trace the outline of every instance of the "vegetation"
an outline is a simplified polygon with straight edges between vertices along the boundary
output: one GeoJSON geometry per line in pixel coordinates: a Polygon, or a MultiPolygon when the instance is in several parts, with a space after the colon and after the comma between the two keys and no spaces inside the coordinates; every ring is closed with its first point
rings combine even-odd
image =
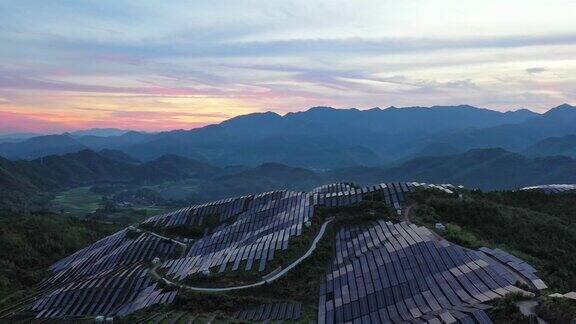
{"type": "Polygon", "coordinates": [[[556,298],[546,297],[541,299],[539,304],[536,308],[537,315],[545,320],[551,324],[555,324],[574,323],[576,320],[576,300],[569,299],[565,298],[556,298]]]}
{"type": "MultiPolygon", "coordinates": [[[[212,214],[208,215],[205,215],[201,225],[193,224],[183,224],[175,226],[167,227],[154,227],[153,224],[141,224],[140,227],[146,230],[152,231],[161,235],[173,238],[180,238],[197,239],[202,237],[205,232],[211,233],[221,224],[219,220],[221,216],[218,214],[212,214]]],[[[230,218],[223,223],[227,223],[231,221],[230,218]]],[[[233,216],[232,219],[236,219],[233,216]]]]}
{"type": "MultiPolygon", "coordinates": [[[[289,249],[285,251],[277,251],[274,260],[270,261],[267,266],[271,269],[288,264],[302,255],[303,251],[307,249],[324,221],[330,217],[334,217],[334,221],[328,226],[323,238],[318,244],[314,253],[283,277],[269,284],[249,289],[222,293],[201,294],[195,293],[189,293],[181,295],[182,301],[176,309],[196,308],[200,312],[211,312],[217,309],[222,310],[229,314],[240,309],[245,309],[268,302],[289,301],[298,301],[303,303],[303,315],[302,322],[315,320],[317,313],[317,297],[321,276],[325,273],[326,267],[334,255],[334,246],[336,233],[343,226],[361,226],[379,219],[391,220],[396,218],[396,213],[386,205],[380,202],[363,202],[354,206],[340,207],[322,207],[317,209],[311,227],[303,232],[301,236],[291,239],[289,249]],[[230,307],[217,307],[222,304],[230,305],[230,307]]],[[[261,273],[254,271],[247,272],[243,271],[233,272],[229,271],[221,274],[212,274],[208,277],[197,277],[188,279],[186,283],[205,284],[209,281],[211,286],[215,284],[225,282],[225,286],[255,281],[260,279],[261,273]]]]}
{"type": "MultiPolygon", "coordinates": [[[[241,321],[235,320],[232,317],[217,309],[212,312],[200,312],[200,309],[215,309],[209,305],[217,300],[214,299],[207,302],[199,295],[195,297],[189,296],[190,293],[181,292],[179,295],[189,295],[185,297],[176,299],[175,304],[182,304],[177,309],[172,305],[158,304],[141,310],[131,314],[124,318],[115,319],[115,323],[125,324],[138,323],[191,323],[198,324],[211,323],[215,324],[238,323],[244,323],[241,321]],[[199,303],[192,303],[194,301],[199,303]]],[[[225,296],[220,301],[226,304],[230,302],[225,296]]]]}
{"type": "Polygon", "coordinates": [[[118,230],[118,226],[89,220],[83,220],[72,217],[47,213],[40,213],[29,215],[0,215],[0,296],[1,304],[10,302],[2,299],[20,290],[28,289],[38,283],[45,274],[46,269],[56,261],[118,230]]]}
{"type": "Polygon", "coordinates": [[[441,222],[447,225],[446,235],[448,239],[468,247],[475,248],[483,245],[503,248],[536,266],[544,280],[553,290],[562,291],[576,290],[576,279],[573,275],[576,271],[576,259],[571,257],[576,254],[576,223],[572,220],[576,212],[576,196],[572,194],[565,195],[548,195],[526,192],[498,192],[484,193],[480,191],[465,192],[463,198],[435,191],[419,190],[411,196],[411,202],[416,204],[411,217],[412,221],[430,225],[434,222],[441,222]]]}
{"type": "Polygon", "coordinates": [[[102,207],[102,195],[95,193],[88,187],[79,187],[65,191],[57,195],[53,201],[55,205],[54,208],[62,214],[81,216],[91,213],[102,207]]]}
{"type": "Polygon", "coordinates": [[[225,287],[252,283],[261,280],[262,276],[275,270],[289,265],[303,255],[308,249],[319,231],[322,224],[325,220],[323,217],[314,217],[311,221],[311,226],[308,228],[304,227],[301,235],[296,237],[291,237],[289,242],[288,249],[284,250],[276,250],[274,254],[274,259],[266,262],[266,269],[263,273],[259,271],[259,261],[256,260],[251,271],[245,271],[246,261],[240,262],[239,270],[235,271],[230,270],[230,264],[225,272],[219,273],[217,266],[208,277],[200,273],[188,277],[184,280],[187,284],[200,286],[225,287]]]}
{"type": "Polygon", "coordinates": [[[323,207],[323,206],[316,208],[316,216],[323,219],[330,217],[334,217],[334,223],[337,227],[344,226],[353,226],[371,223],[379,219],[390,220],[398,220],[396,212],[382,201],[363,201],[354,205],[338,207],[323,207]]]}
{"type": "Polygon", "coordinates": [[[521,301],[526,299],[523,295],[518,293],[509,294],[502,298],[497,299],[493,304],[493,308],[488,311],[489,317],[497,324],[519,324],[530,323],[530,318],[522,314],[516,304],[521,301]]]}

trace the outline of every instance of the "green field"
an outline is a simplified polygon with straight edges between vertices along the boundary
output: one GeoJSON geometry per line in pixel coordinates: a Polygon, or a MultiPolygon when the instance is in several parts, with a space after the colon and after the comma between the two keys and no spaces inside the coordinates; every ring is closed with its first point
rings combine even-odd
{"type": "Polygon", "coordinates": [[[53,202],[57,211],[63,210],[64,214],[73,216],[82,217],[89,213],[91,213],[102,207],[102,196],[91,191],[90,192],[90,187],[80,187],[59,193],[54,199],[53,202]]]}

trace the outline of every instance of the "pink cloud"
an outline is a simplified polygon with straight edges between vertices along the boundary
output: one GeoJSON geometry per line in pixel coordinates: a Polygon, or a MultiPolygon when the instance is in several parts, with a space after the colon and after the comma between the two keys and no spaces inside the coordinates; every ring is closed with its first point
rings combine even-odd
{"type": "Polygon", "coordinates": [[[9,112],[0,111],[0,132],[4,133],[21,132],[57,132],[67,127],[66,125],[58,122],[53,122],[41,117],[36,117],[25,114],[21,114],[9,112]]]}
{"type": "Polygon", "coordinates": [[[228,116],[218,113],[201,113],[171,112],[137,111],[119,111],[111,112],[110,116],[96,117],[86,117],[76,114],[49,114],[37,113],[33,114],[23,113],[16,113],[8,111],[0,111],[0,133],[27,132],[50,133],[57,133],[74,130],[99,127],[113,127],[127,129],[150,131],[181,129],[190,129],[205,126],[210,123],[205,121],[207,118],[223,120],[228,116]]]}

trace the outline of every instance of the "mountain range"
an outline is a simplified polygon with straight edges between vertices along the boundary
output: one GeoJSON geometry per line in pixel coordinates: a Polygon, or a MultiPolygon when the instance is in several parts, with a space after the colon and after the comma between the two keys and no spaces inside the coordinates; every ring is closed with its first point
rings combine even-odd
{"type": "Polygon", "coordinates": [[[108,149],[121,150],[140,161],[150,161],[167,154],[173,154],[220,166],[235,165],[255,166],[268,162],[279,163],[316,170],[322,170],[358,166],[388,166],[420,156],[452,154],[476,148],[500,147],[510,151],[535,156],[564,154],[562,146],[556,151],[548,145],[540,146],[536,144],[552,137],[562,137],[576,134],[576,107],[565,104],[540,114],[524,109],[505,113],[465,105],[455,106],[413,107],[360,110],[356,109],[336,109],[328,107],[315,107],[301,112],[289,113],[283,116],[271,112],[250,114],[236,117],[218,124],[190,130],[178,130],[156,133],[127,132],[120,135],[106,136],[88,135],[80,136],[69,134],[42,136],[15,143],[0,143],[0,155],[10,159],[34,159],[45,155],[70,153],[85,149],[97,150],[108,149]]]}
{"type": "Polygon", "coordinates": [[[474,149],[460,153],[445,155],[416,157],[390,167],[378,166],[359,166],[320,171],[270,162],[255,167],[243,166],[221,167],[206,162],[175,155],[165,155],[151,161],[141,162],[120,151],[104,150],[97,152],[87,149],[74,153],[47,156],[33,160],[23,160],[11,161],[0,157],[0,189],[1,203],[5,206],[13,205],[38,193],[56,192],[74,187],[104,183],[118,183],[136,185],[153,185],[168,182],[178,182],[193,180],[198,189],[198,198],[202,200],[218,199],[232,195],[242,195],[256,191],[267,191],[283,188],[298,190],[306,190],[322,184],[341,181],[352,182],[365,185],[393,181],[408,181],[461,184],[469,188],[494,189],[507,189],[549,183],[576,183],[576,159],[563,156],[553,156],[533,158],[499,148],[474,149]]]}

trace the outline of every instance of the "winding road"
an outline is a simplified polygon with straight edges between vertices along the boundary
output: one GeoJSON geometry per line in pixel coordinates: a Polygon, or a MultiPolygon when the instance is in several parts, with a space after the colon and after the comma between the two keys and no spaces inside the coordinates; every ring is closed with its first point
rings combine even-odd
{"type": "Polygon", "coordinates": [[[312,254],[315,250],[319,241],[321,240],[325,233],[327,225],[333,221],[332,218],[325,221],[322,225],[319,231],[306,253],[286,267],[271,277],[252,284],[237,286],[217,288],[199,287],[186,285],[169,280],[157,273],[157,269],[159,265],[155,265],[150,271],[152,276],[167,285],[174,286],[192,291],[203,292],[222,292],[245,289],[257,287],[274,281],[282,277],[312,254]]]}

